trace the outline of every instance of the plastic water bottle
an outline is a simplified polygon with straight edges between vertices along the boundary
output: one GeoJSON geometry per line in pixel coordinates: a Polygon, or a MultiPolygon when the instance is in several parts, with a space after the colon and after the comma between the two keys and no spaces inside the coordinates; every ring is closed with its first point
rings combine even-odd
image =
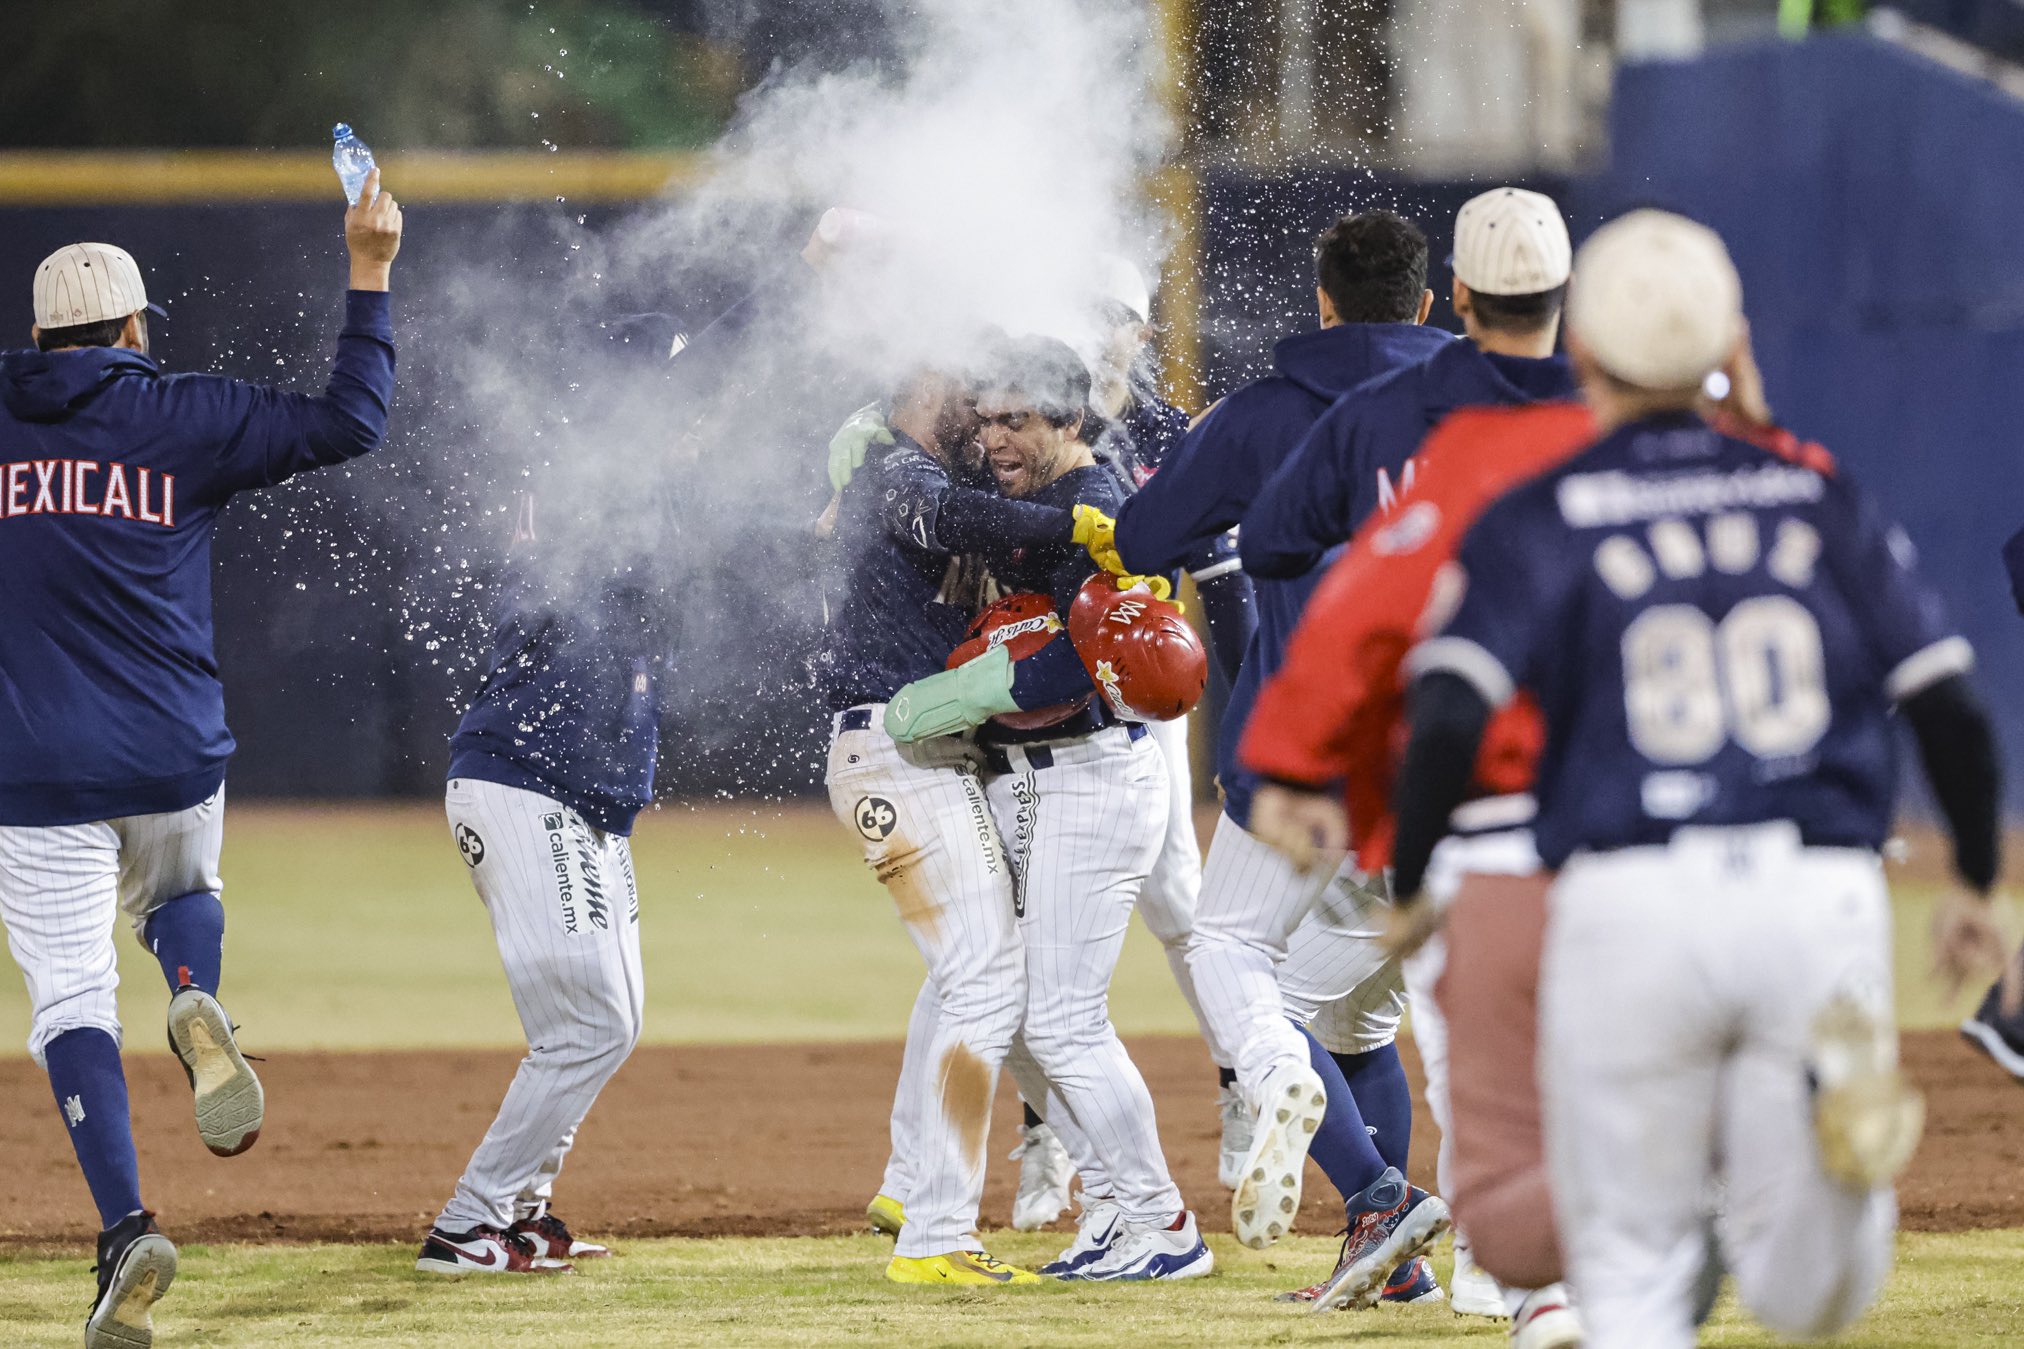
{"type": "Polygon", "coordinates": [[[365,143],[354,135],[349,125],[341,122],[333,127],[332,162],[349,204],[357,205],[365,182],[375,163],[371,150],[365,143]]]}

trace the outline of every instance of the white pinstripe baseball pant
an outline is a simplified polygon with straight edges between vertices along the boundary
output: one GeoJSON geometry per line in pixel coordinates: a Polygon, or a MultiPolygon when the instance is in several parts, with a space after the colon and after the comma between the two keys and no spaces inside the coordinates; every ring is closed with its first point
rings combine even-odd
{"type": "Polygon", "coordinates": [[[1086,737],[1002,748],[1011,771],[989,774],[985,790],[1014,862],[1027,980],[1021,1041],[1054,1089],[1046,1108],[1058,1128],[1066,1114],[1080,1131],[1127,1220],[1153,1221],[1171,1218],[1184,1207],[1164,1160],[1151,1096],[1108,1016],[1108,991],[1131,914],[1165,835],[1169,788],[1164,761],[1149,737],[1111,726],[1086,737]]]}
{"type": "Polygon", "coordinates": [[[882,729],[882,704],[838,714],[825,777],[833,810],[859,841],[867,863],[887,888],[928,969],[929,983],[916,1002],[915,1020],[924,1027],[933,1007],[933,1036],[903,1072],[892,1133],[909,1175],[888,1180],[901,1184],[908,1218],[895,1249],[901,1256],[924,1257],[980,1247],[976,1232],[986,1164],[990,1109],[998,1074],[1022,1014],[1024,975],[1011,871],[973,762],[956,741],[901,748],[882,729]]]}
{"type": "Polygon", "coordinates": [[[1298,872],[1278,853],[1224,815],[1219,818],[1205,867],[1202,900],[1188,953],[1205,1015],[1231,1056],[1242,1089],[1255,1106],[1264,1076],[1284,1062],[1308,1062],[1306,1043],[1289,1020],[1369,986],[1343,1014],[1352,1024],[1330,1026],[1338,1041],[1372,1049],[1395,1035],[1399,1015],[1396,964],[1383,961],[1368,938],[1381,927],[1377,910],[1388,903],[1380,888],[1367,883],[1347,862],[1326,880],[1298,872]],[[1314,913],[1320,922],[1295,971],[1297,1006],[1280,987],[1290,942],[1314,913]]]}
{"type": "Polygon", "coordinates": [[[478,1145],[436,1225],[458,1233],[480,1225],[502,1228],[543,1210],[582,1119],[638,1041],[644,1007],[636,889],[627,837],[595,829],[573,810],[546,795],[478,779],[458,778],[447,783],[446,818],[491,920],[511,993],[529,1045],[492,1124],[478,1145]]]}
{"type": "Polygon", "coordinates": [[[1172,973],[1202,1032],[1213,1062],[1228,1068],[1229,1057],[1204,1018],[1187,954],[1202,888],[1202,856],[1194,823],[1192,774],[1189,756],[1188,717],[1148,724],[1166,765],[1169,783],[1169,806],[1167,824],[1160,851],[1139,897],[1137,909],[1151,934],[1161,943],[1172,973]]]}
{"type": "Polygon", "coordinates": [[[38,1065],[44,1065],[43,1048],[55,1037],[73,1029],[95,1028],[121,1039],[116,1000],[118,977],[113,934],[115,914],[125,913],[138,935],[155,908],[169,900],[201,892],[218,893],[225,790],[221,787],[210,798],[188,809],[77,825],[0,827],[0,916],[30,996],[32,1019],[28,1050],[38,1065]]]}

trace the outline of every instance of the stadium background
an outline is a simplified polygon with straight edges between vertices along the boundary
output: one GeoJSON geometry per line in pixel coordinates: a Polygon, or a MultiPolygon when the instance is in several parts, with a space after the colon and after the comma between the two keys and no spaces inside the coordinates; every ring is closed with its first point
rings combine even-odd
{"type": "MultiPolygon", "coordinates": [[[[300,1271],[229,1245],[208,1249],[162,1315],[198,1342],[512,1340],[514,1302],[422,1298],[399,1280],[400,1255],[496,1102],[517,1030],[484,924],[434,806],[450,727],[476,682],[487,618],[472,586],[495,557],[501,485],[436,353],[526,319],[514,292],[568,268],[572,244],[683,192],[741,92],[793,63],[892,58],[877,1],[564,0],[547,6],[164,4],[121,1],[42,12],[17,37],[0,90],[0,321],[27,327],[27,276],[50,248],[86,236],[129,246],[172,316],[155,334],[165,365],[313,386],[326,368],[341,251],[324,131],[343,117],[376,146],[410,221],[395,280],[402,369],[389,445],[353,470],[306,479],[225,513],[215,573],[219,654],[240,751],[231,772],[226,993],[253,1049],[273,1054],[274,1135],[229,1176],[193,1154],[173,1064],[154,1050],[155,976],[121,943],[144,1174],[165,1218],[202,1240],[366,1241],[359,1255],[306,1247],[365,1294],[274,1298],[300,1271]],[[434,293],[431,275],[479,257],[500,285],[495,312],[434,293]],[[538,76],[550,43],[579,52],[567,90],[538,76]]],[[[1179,151],[1150,187],[1178,224],[1157,310],[1168,383],[1191,409],[1263,368],[1273,337],[1311,324],[1307,240],[1342,209],[1384,204],[1423,223],[1441,260],[1455,206],[1489,182],[1518,182],[1558,194],[1579,236],[1625,205],[1663,204],[1715,224],[1735,251],[1771,396],[1783,421],[1830,446],[1902,519],[1979,653],[2013,782],[2024,768],[2024,635],[1996,551],[2024,519],[2024,176],[2024,73],[2014,0],[1913,4],[1810,33],[1804,3],[1497,5],[1485,0],[1215,5],[1166,0],[1147,15],[1174,61],[1179,151]]],[[[637,1252],[584,1342],[624,1342],[663,1279],[712,1270],[707,1339],[915,1333],[1067,1342],[1092,1331],[1072,1315],[956,1327],[839,1294],[874,1256],[848,1243],[725,1255],[646,1236],[847,1231],[876,1177],[894,1047],[919,972],[886,901],[814,796],[825,717],[805,688],[815,599],[757,578],[792,575],[820,496],[820,443],[807,445],[809,491],[687,605],[712,630],[711,659],[678,672],[664,732],[662,807],[641,821],[650,1047],[620,1077],[571,1163],[578,1219],[635,1237],[637,1252]],[[751,1263],[792,1266],[812,1300],[737,1321],[751,1263]],[[794,1083],[797,1106],[754,1123],[750,1085],[769,1072],[794,1083]]],[[[1914,1040],[1936,1121],[1908,1190],[1909,1266],[1880,1317],[1882,1343],[1977,1342],[2024,1246],[2024,1152],[1996,1080],[1941,1033],[1914,1040]]],[[[0,1324],[11,1343],[68,1342],[68,1265],[36,1258],[85,1232],[83,1192],[18,1043],[28,1020],[18,983],[0,980],[0,1083],[23,1106],[0,1119],[21,1191],[0,1224],[0,1324]]],[[[1205,1064],[1156,948],[1136,930],[1113,999],[1161,1100],[1163,1129],[1193,1203],[1215,1209],[1205,1064]]],[[[1960,1011],[1923,985],[1918,942],[1942,853],[1917,827],[1899,891],[1907,1024],[1941,1027],[1960,1011]]],[[[1186,1296],[1161,1314],[1137,1299],[1120,1325],[1180,1342],[1223,1342],[1256,1311],[1186,1296]]],[[[614,311],[662,310],[699,325],[752,278],[697,274],[612,299],[614,311]]],[[[1260,1263],[1233,1265],[1222,1292],[1247,1296],[1289,1279],[1260,1263]]],[[[1428,1344],[1460,1329],[1444,1320],[1386,1330],[1428,1344]]],[[[1004,1212],[1010,1167],[996,1166],[990,1212],[1004,1212]]],[[[1716,1342],[1756,1343],[1725,1320],[1716,1342]]]]}

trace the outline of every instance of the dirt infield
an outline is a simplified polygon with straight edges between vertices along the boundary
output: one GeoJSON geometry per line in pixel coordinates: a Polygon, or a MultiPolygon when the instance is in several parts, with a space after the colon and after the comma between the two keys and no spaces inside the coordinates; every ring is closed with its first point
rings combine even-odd
{"type": "MultiPolygon", "coordinates": [[[[582,1230],[620,1235],[817,1234],[854,1230],[880,1178],[897,1044],[806,1047],[648,1047],[638,1051],[587,1122],[558,1196],[558,1207],[582,1230]]],[[[414,1238],[426,1226],[485,1127],[517,1060],[511,1052],[282,1054],[263,1065],[270,1098],[266,1132],[254,1151],[233,1160],[213,1159],[196,1140],[182,1074],[165,1052],[136,1052],[129,1063],[145,1195],[179,1240],[358,1240],[414,1238]]],[[[1905,1225],[1935,1231],[2024,1225],[2024,1095],[1950,1033],[1908,1036],[1905,1055],[1930,1099],[1927,1138],[1903,1188],[1905,1225]]],[[[15,1175],[10,1202],[0,1214],[0,1245],[64,1245],[92,1235],[91,1207],[40,1072],[24,1058],[0,1062],[0,1143],[15,1175]]],[[[1215,1177],[1214,1073],[1197,1040],[1161,1037],[1130,1044],[1160,1104],[1162,1133],[1179,1182],[1208,1225],[1227,1231],[1228,1209],[1215,1177]]],[[[985,1211],[988,1224],[1005,1222],[1017,1168],[1001,1159],[1016,1140],[1016,1100],[1002,1090],[991,1140],[995,1155],[985,1211]]],[[[1325,1234],[1341,1219],[1315,1177],[1301,1230],[1325,1234]]],[[[1415,1179],[1430,1184],[1434,1139],[1429,1126],[1415,1142],[1415,1179]]]]}

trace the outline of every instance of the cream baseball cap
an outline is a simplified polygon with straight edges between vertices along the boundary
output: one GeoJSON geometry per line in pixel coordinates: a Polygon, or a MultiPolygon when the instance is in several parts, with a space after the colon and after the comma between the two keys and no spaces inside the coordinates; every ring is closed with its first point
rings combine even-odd
{"type": "Polygon", "coordinates": [[[164,313],[158,306],[149,303],[138,265],[129,253],[111,244],[88,242],[68,245],[51,254],[39,266],[35,275],[33,296],[36,325],[44,329],[64,328],[123,318],[143,309],[164,313]]]}
{"type": "Polygon", "coordinates": [[[1479,195],[1464,204],[1456,216],[1455,243],[1451,264],[1455,276],[1471,290],[1493,295],[1518,295],[1549,291],[1568,282],[1573,254],[1566,225],[1557,204],[1544,194],[1506,186],[1479,195]]]}
{"type": "Polygon", "coordinates": [[[1744,330],[1740,279],[1719,235],[1684,216],[1644,208],[1607,223],[1582,246],[1567,309],[1568,328],[1603,370],[1635,386],[1656,391],[1696,387],[1727,360],[1744,330]]]}

